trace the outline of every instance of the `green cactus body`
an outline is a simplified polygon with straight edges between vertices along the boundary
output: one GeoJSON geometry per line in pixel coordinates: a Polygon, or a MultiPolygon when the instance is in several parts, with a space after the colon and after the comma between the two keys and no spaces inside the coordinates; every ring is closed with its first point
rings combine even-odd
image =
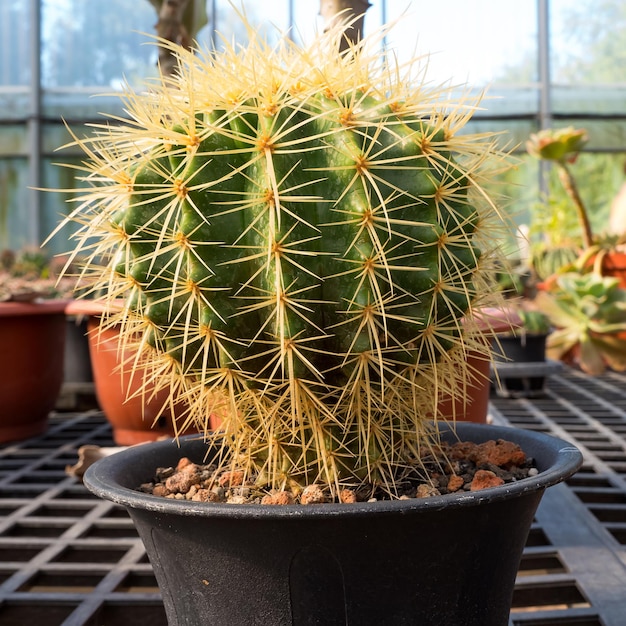
{"type": "MultiPolygon", "coordinates": [[[[335,28],[306,52],[286,42],[271,51],[255,40],[242,52],[228,51],[203,59],[180,50],[181,77],[146,94],[129,96],[135,123],[104,131],[92,141],[115,157],[86,203],[70,218],[87,224],[80,236],[101,238],[93,259],[112,259],[96,282],[126,303],[114,320],[123,324],[128,337],[144,333],[147,359],[153,369],[167,368],[187,396],[191,417],[205,424],[207,414],[223,403],[223,440],[233,460],[272,488],[318,480],[335,489],[365,481],[390,485],[396,474],[417,451],[436,409],[436,390],[465,385],[461,319],[470,315],[487,278],[477,231],[489,221],[490,203],[475,202],[479,163],[492,146],[454,137],[455,112],[437,111],[422,87],[412,92],[395,79],[395,70],[376,68],[376,55],[367,53],[367,43],[339,57],[335,52],[341,32],[335,28]],[[97,195],[102,184],[110,193],[97,195]]],[[[93,172],[105,169],[100,160],[94,159],[93,172]]]]}

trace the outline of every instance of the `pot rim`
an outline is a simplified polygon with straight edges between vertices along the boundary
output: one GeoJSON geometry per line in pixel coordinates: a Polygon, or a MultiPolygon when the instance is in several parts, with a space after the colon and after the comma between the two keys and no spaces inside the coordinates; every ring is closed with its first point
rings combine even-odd
{"type": "MultiPolygon", "coordinates": [[[[511,427],[469,423],[458,423],[453,426],[443,423],[441,427],[442,432],[455,430],[448,435],[452,441],[456,437],[478,443],[492,439],[505,439],[519,444],[526,453],[536,459],[540,470],[537,475],[483,490],[442,495],[427,498],[345,504],[282,505],[207,503],[170,499],[140,492],[126,485],[137,478],[130,469],[147,455],[154,461],[153,469],[162,464],[157,461],[163,451],[170,453],[181,448],[174,439],[145,443],[127,448],[101,459],[88,468],[83,478],[85,486],[96,495],[126,507],[153,511],[159,513],[201,517],[255,518],[308,519],[324,517],[386,515],[394,512],[404,514],[477,505],[517,497],[547,488],[566,479],[580,468],[583,458],[581,452],[572,444],[548,434],[511,427]]],[[[179,444],[185,446],[192,442],[199,446],[207,446],[198,436],[181,436],[179,444]]],[[[149,480],[151,476],[144,476],[143,481],[149,480]]]]}
{"type": "MultiPolygon", "coordinates": [[[[68,302],[65,311],[68,316],[93,316],[97,317],[109,313],[117,312],[119,310],[115,307],[118,303],[105,303],[99,300],[81,299],[75,299],[68,302]]],[[[119,309],[121,309],[123,305],[123,301],[121,299],[119,302],[119,309]]]]}
{"type": "Polygon", "coordinates": [[[69,301],[61,299],[55,299],[47,300],[42,299],[28,302],[15,302],[11,301],[5,302],[0,302],[0,317],[10,317],[28,315],[64,314],[69,301]]]}
{"type": "Polygon", "coordinates": [[[523,326],[522,319],[513,307],[484,307],[477,310],[476,319],[481,330],[488,335],[498,335],[514,332],[523,326]]]}

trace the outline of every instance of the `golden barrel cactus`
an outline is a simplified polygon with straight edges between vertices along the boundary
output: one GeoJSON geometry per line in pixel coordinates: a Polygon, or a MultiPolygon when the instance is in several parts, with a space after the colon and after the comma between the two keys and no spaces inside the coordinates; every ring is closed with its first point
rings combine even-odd
{"type": "Polygon", "coordinates": [[[462,394],[472,373],[466,362],[467,350],[489,353],[474,319],[476,309],[490,302],[494,230],[502,220],[482,184],[502,160],[492,137],[462,131],[477,103],[453,96],[453,89],[428,87],[419,58],[402,67],[381,54],[382,31],[338,53],[344,25],[336,25],[303,49],[284,37],[272,48],[249,28],[249,44],[216,52],[189,52],[171,45],[179,60],[180,74],[151,84],[142,94],[128,90],[124,96],[129,120],[116,119],[97,127],[90,138],[75,141],[85,150],[84,178],[89,185],[68,221],[78,223],[76,254],[89,257],[84,274],[111,305],[110,323],[121,324],[124,342],[139,346],[143,360],[130,364],[163,386],[173,383],[174,393],[189,402],[188,422],[206,426],[210,413],[221,412],[221,432],[206,435],[222,445],[222,459],[242,469],[261,486],[278,489],[318,482],[335,492],[345,486],[375,485],[394,495],[399,481],[427,444],[441,394],[462,394]]]}

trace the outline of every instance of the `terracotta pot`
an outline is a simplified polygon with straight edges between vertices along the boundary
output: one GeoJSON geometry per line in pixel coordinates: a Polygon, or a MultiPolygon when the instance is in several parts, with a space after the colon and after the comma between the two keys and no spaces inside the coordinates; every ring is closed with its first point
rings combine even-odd
{"type": "Polygon", "coordinates": [[[142,379],[137,373],[132,379],[120,365],[133,357],[130,348],[120,352],[118,346],[118,330],[114,328],[100,329],[100,321],[103,310],[100,304],[90,301],[74,301],[65,309],[68,315],[87,316],[87,326],[90,358],[97,400],[99,405],[112,427],[114,439],[117,445],[126,446],[176,435],[174,422],[181,423],[184,418],[185,406],[182,402],[174,405],[173,410],[167,406],[168,390],[163,390],[152,397],[149,385],[144,396],[134,394],[140,387],[142,379]]]}
{"type": "MultiPolygon", "coordinates": [[[[602,276],[616,278],[618,279],[620,288],[626,289],[626,253],[615,250],[602,252],[602,259],[600,267],[600,272],[602,276]]],[[[584,260],[584,268],[590,270],[594,269],[597,259],[598,254],[593,254],[584,260]]],[[[557,277],[549,277],[542,286],[544,290],[549,290],[553,285],[557,277]]],[[[586,255],[583,252],[583,257],[586,255]]]]}
{"type": "Polygon", "coordinates": [[[438,403],[438,414],[445,419],[468,422],[487,423],[488,408],[490,393],[490,360],[475,352],[468,353],[467,361],[472,370],[472,379],[467,386],[465,402],[458,398],[453,398],[448,395],[443,396],[438,403]]]}
{"type": "Polygon", "coordinates": [[[47,429],[49,412],[54,408],[63,381],[66,322],[65,313],[66,301],[42,301],[30,303],[6,302],[0,304],[0,442],[19,440],[38,435],[47,429]]]}
{"type": "MultiPolygon", "coordinates": [[[[487,422],[491,383],[490,378],[490,370],[491,360],[477,351],[469,351],[466,359],[472,373],[466,392],[466,401],[446,395],[442,396],[438,404],[438,414],[445,419],[466,422],[483,423],[487,422]]],[[[494,334],[510,331],[512,326],[520,325],[521,321],[515,312],[491,308],[487,308],[481,311],[481,324],[486,334],[485,340],[490,341],[489,337],[494,334]]]]}
{"type": "Polygon", "coordinates": [[[602,275],[613,277],[619,279],[619,285],[622,289],[626,289],[626,253],[613,251],[606,254],[604,256],[602,264],[602,275]]]}

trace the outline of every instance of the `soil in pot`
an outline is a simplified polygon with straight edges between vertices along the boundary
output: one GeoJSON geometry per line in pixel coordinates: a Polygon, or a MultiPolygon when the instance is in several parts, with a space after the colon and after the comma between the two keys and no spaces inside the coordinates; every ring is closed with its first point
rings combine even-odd
{"type": "MultiPolygon", "coordinates": [[[[421,498],[464,491],[475,491],[515,481],[538,474],[533,459],[527,457],[519,445],[500,439],[477,443],[467,442],[445,443],[438,455],[423,459],[411,474],[401,481],[401,498],[421,498]]],[[[317,485],[310,485],[297,495],[288,490],[269,493],[264,493],[256,488],[253,480],[246,480],[243,471],[219,468],[214,464],[195,463],[183,456],[176,466],[157,468],[154,480],[141,485],[140,490],[146,493],[169,498],[199,502],[220,502],[232,504],[318,504],[331,502],[330,496],[317,485]]],[[[348,503],[372,501],[388,499],[386,494],[370,486],[365,486],[358,489],[344,489],[338,496],[339,502],[348,503]]]]}

